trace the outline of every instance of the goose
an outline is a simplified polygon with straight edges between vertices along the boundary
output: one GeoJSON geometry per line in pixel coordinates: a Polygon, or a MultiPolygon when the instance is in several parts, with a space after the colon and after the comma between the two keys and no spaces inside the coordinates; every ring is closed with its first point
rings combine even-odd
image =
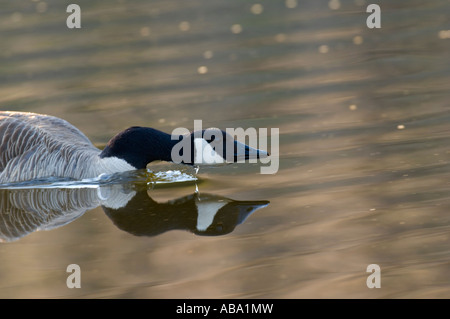
{"type": "Polygon", "coordinates": [[[145,169],[148,163],[158,160],[172,162],[172,150],[175,146],[179,147],[181,142],[185,145],[191,146],[192,152],[185,152],[186,148],[177,149],[178,155],[185,155],[179,163],[189,165],[195,165],[236,162],[244,160],[263,158],[269,156],[267,152],[253,148],[236,140],[229,134],[216,128],[214,134],[208,134],[209,138],[204,137],[205,129],[201,132],[195,131],[188,134],[175,136],[150,127],[132,126],[114,136],[102,151],[94,146],[86,136],[78,129],[65,120],[49,115],[25,112],[0,111],[0,184],[27,181],[49,177],[68,178],[79,180],[98,177],[102,174],[111,174],[134,170],[145,169]],[[223,149],[213,147],[212,142],[222,141],[223,149]],[[210,158],[199,158],[198,154],[209,154],[210,158]],[[232,149],[233,154],[227,154],[226,149],[232,149]],[[230,142],[234,144],[232,148],[226,147],[230,142]]]}

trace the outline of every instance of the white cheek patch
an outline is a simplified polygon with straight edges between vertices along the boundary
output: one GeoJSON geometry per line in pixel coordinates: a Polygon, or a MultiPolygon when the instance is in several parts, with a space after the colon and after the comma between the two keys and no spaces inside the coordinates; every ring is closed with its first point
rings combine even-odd
{"type": "Polygon", "coordinates": [[[200,231],[204,231],[211,225],[213,221],[215,216],[220,209],[228,203],[224,202],[206,202],[196,201],[197,211],[198,211],[197,224],[196,228],[200,231]]]}
{"type": "Polygon", "coordinates": [[[201,138],[194,138],[194,164],[221,164],[225,162],[224,158],[215,151],[212,147],[205,139],[201,138]]]}

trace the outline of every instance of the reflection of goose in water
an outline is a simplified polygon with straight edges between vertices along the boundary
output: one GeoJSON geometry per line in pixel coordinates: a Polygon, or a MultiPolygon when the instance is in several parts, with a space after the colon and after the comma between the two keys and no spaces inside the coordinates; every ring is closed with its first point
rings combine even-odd
{"type": "Polygon", "coordinates": [[[142,236],[154,236],[170,230],[187,230],[199,235],[223,235],[232,232],[236,226],[244,222],[251,213],[258,209],[268,205],[269,201],[236,201],[224,197],[208,194],[204,194],[200,195],[196,193],[163,203],[158,203],[148,196],[146,192],[140,192],[129,201],[126,207],[116,209],[103,206],[105,213],[110,217],[117,227],[132,234],[142,236]]]}
{"type": "Polygon", "coordinates": [[[95,147],[84,134],[75,127],[63,120],[55,117],[39,114],[19,112],[0,112],[0,183],[8,183],[52,177],[77,179],[93,178],[103,174],[110,174],[146,168],[147,164],[157,160],[172,161],[172,151],[182,141],[187,141],[186,149],[182,149],[177,153],[184,152],[181,164],[205,164],[209,157],[196,155],[201,154],[209,154],[215,163],[224,162],[236,162],[242,160],[261,158],[269,156],[267,152],[254,149],[235,140],[229,133],[216,129],[209,129],[207,135],[200,132],[194,132],[190,134],[173,136],[152,128],[142,127],[131,127],[121,132],[111,139],[102,151],[95,147]],[[222,140],[223,149],[213,149],[212,144],[222,140]]]}
{"type": "Polygon", "coordinates": [[[233,231],[236,226],[241,223],[256,209],[267,206],[268,201],[236,201],[218,196],[193,194],[163,203],[159,203],[150,198],[147,189],[137,190],[128,189],[123,185],[118,184],[97,188],[86,188],[64,189],[57,188],[43,189],[0,189],[0,241],[13,241],[39,230],[48,230],[66,225],[81,216],[88,210],[95,208],[101,205],[107,215],[117,227],[134,235],[154,236],[173,229],[188,230],[196,234],[215,235],[225,234],[233,231]]]}

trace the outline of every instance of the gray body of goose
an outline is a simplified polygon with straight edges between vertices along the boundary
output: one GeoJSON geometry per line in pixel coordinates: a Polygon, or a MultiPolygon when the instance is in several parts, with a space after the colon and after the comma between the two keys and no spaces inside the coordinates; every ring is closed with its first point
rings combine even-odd
{"type": "MultiPolygon", "coordinates": [[[[77,180],[96,177],[102,174],[108,174],[146,168],[147,164],[155,160],[172,161],[172,148],[183,139],[188,137],[193,150],[188,160],[183,160],[182,164],[202,164],[195,161],[196,154],[204,151],[196,148],[207,146],[214,140],[200,138],[202,142],[198,143],[199,135],[194,132],[187,136],[180,135],[176,137],[152,128],[142,127],[131,127],[121,132],[112,138],[103,150],[97,149],[82,132],[65,120],[51,116],[39,114],[22,112],[0,112],[0,183],[7,183],[32,180],[40,178],[55,177],[71,178],[77,180]]],[[[267,152],[257,150],[239,142],[223,131],[218,131],[224,141],[233,139],[234,147],[232,157],[235,161],[243,159],[259,158],[268,156],[267,152]]],[[[222,158],[227,158],[224,142],[223,151],[219,152],[222,158]]]]}

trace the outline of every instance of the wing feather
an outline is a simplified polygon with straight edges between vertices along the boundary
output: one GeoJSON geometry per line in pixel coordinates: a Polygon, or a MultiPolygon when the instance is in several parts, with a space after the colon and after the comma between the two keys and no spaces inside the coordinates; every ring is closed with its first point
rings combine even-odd
{"type": "Polygon", "coordinates": [[[17,112],[0,112],[0,181],[15,181],[47,176],[58,175],[75,168],[67,166],[75,166],[78,159],[82,157],[84,161],[89,156],[99,155],[100,150],[96,148],[82,132],[66,121],[55,117],[31,113],[17,112]]]}

